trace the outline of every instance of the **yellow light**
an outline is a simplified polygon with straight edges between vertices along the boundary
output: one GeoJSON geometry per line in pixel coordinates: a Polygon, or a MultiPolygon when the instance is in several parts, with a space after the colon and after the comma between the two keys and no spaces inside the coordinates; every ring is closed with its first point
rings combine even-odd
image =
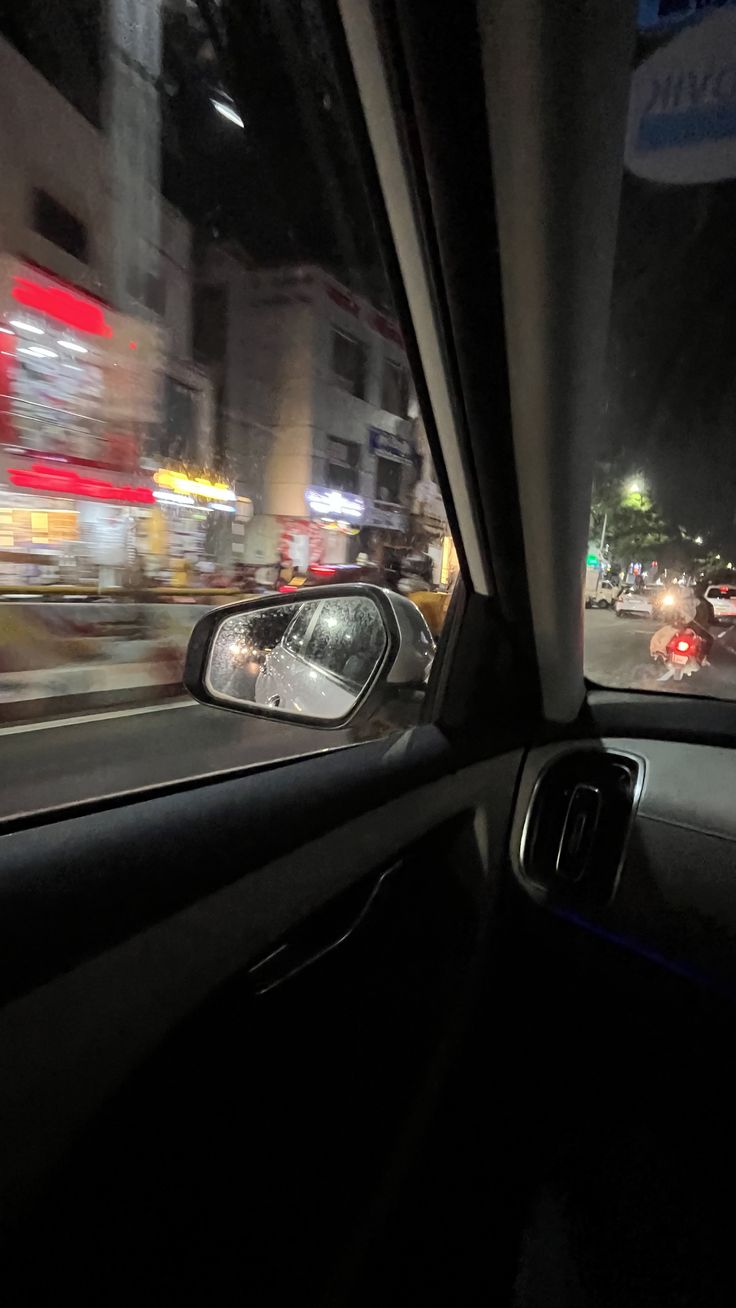
{"type": "Polygon", "coordinates": [[[320,519],[319,524],[320,528],[330,531],[337,531],[347,535],[352,536],[359,534],[360,528],[354,527],[343,521],[335,520],[320,519]]]}
{"type": "Polygon", "coordinates": [[[450,570],[451,557],[453,550],[453,543],[450,535],[446,535],[443,539],[440,573],[440,585],[445,587],[448,583],[450,570]]]}
{"type": "Polygon", "coordinates": [[[183,475],[167,469],[159,469],[154,475],[153,479],[159,486],[178,493],[195,495],[204,498],[222,501],[234,501],[236,497],[235,492],[224,483],[214,483],[198,478],[189,478],[183,475]]]}

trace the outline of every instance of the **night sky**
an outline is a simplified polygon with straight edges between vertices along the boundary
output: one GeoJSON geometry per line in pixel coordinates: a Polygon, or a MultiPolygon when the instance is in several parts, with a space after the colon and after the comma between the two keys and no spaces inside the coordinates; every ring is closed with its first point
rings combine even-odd
{"type": "MultiPolygon", "coordinates": [[[[684,527],[692,536],[703,534],[712,547],[736,556],[736,345],[736,180],[701,185],[670,185],[644,180],[625,171],[622,188],[607,365],[599,433],[599,457],[643,474],[656,506],[671,525],[684,527]]],[[[667,33],[640,39],[637,63],[674,38],[667,33]]]]}
{"type": "Polygon", "coordinates": [[[652,495],[668,519],[694,533],[714,533],[725,547],[733,543],[736,506],[736,259],[736,182],[690,187],[666,187],[628,176],[624,179],[600,445],[601,457],[618,456],[645,473],[652,495]]]}

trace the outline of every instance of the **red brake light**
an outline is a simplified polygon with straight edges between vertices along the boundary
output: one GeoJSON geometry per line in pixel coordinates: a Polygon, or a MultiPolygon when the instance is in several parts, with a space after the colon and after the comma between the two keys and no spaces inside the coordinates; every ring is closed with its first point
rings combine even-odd
{"type": "Polygon", "coordinates": [[[729,591],[729,587],[727,586],[721,586],[720,588],[719,586],[720,593],[723,594],[728,595],[729,591]]]}
{"type": "Polygon", "coordinates": [[[337,567],[332,567],[320,565],[312,565],[309,570],[312,574],[322,576],[331,576],[333,577],[337,575],[337,567]]]}
{"type": "Polygon", "coordinates": [[[691,645],[689,641],[684,639],[679,639],[676,644],[676,648],[678,652],[686,653],[690,651],[691,645]]]}
{"type": "Polygon", "coordinates": [[[292,593],[296,592],[299,588],[294,586],[288,585],[280,585],[278,588],[279,593],[292,593]]]}

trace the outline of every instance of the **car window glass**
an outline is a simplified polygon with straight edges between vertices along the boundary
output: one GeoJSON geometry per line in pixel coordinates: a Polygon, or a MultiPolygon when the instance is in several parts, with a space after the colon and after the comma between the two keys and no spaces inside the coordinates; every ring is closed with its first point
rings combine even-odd
{"type": "Polygon", "coordinates": [[[304,641],[303,657],[321,669],[357,687],[366,684],[375,665],[385,650],[385,634],[375,618],[375,609],[371,603],[350,597],[330,600],[329,605],[321,605],[304,641]]]}
{"type": "Polygon", "coordinates": [[[664,693],[686,693],[736,699],[736,480],[731,453],[736,405],[736,380],[730,346],[735,316],[733,238],[736,215],[736,119],[733,112],[736,51],[736,9],[730,4],[655,0],[635,6],[636,37],[630,87],[606,361],[598,423],[585,575],[585,673],[593,683],[664,693]],[[609,604],[601,586],[605,579],[635,587],[625,599],[609,604]],[[679,650],[673,636],[686,624],[694,635],[679,650]],[[635,598],[644,585],[646,604],[635,598]]]}
{"type": "MultiPolygon", "coordinates": [[[[367,189],[334,53],[332,4],[326,20],[320,0],[263,0],[30,0],[0,7],[0,621],[0,756],[4,779],[0,816],[348,743],[351,730],[326,733],[197,706],[182,688],[184,657],[192,628],[213,606],[345,579],[367,581],[412,596],[435,636],[441,631],[458,566],[436,469],[371,213],[378,198],[367,189]]],[[[376,659],[372,644],[356,652],[319,629],[313,647],[334,675],[351,678],[350,658],[376,659]]],[[[307,630],[297,617],[283,646],[299,652],[307,630]]],[[[256,676],[241,660],[234,681],[256,676]]]]}
{"type": "Polygon", "coordinates": [[[292,654],[303,655],[306,635],[316,616],[314,609],[309,605],[303,605],[298,610],[286,631],[283,638],[283,644],[292,654]]]}

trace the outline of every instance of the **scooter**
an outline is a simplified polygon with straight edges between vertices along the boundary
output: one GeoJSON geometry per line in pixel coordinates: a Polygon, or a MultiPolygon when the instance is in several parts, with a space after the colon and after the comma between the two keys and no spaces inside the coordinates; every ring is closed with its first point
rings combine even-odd
{"type": "Polygon", "coordinates": [[[708,664],[705,641],[692,627],[677,628],[665,627],[654,633],[650,645],[650,655],[654,661],[664,663],[666,670],[658,681],[663,682],[672,679],[680,682],[684,676],[690,676],[708,664]]]}

